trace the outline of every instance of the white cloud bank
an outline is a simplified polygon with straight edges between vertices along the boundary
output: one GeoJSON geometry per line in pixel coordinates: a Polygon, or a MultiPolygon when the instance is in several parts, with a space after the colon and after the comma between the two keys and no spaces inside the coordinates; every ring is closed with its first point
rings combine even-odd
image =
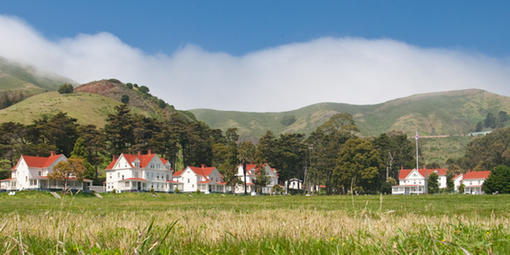
{"type": "Polygon", "coordinates": [[[17,61],[30,64],[42,70],[57,73],[82,83],[105,78],[117,78],[125,82],[134,82],[148,86],[152,93],[181,109],[204,108],[250,111],[278,111],[295,109],[306,105],[325,101],[360,104],[370,104],[417,93],[470,88],[480,88],[506,95],[510,94],[510,64],[507,60],[491,58],[483,55],[443,49],[425,49],[389,39],[371,40],[356,38],[322,38],[307,42],[289,44],[253,52],[239,57],[220,52],[209,52],[193,45],[188,45],[175,51],[172,55],[161,54],[149,55],[138,49],[128,45],[110,33],[80,34],[75,37],[58,40],[49,40],[18,18],[0,15],[0,56],[17,61]]]}

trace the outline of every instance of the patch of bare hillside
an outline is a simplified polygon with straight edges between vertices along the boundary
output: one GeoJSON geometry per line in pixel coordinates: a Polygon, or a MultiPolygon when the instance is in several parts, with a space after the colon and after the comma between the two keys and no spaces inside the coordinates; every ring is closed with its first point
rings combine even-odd
{"type": "MultiPolygon", "coordinates": [[[[139,87],[125,84],[115,79],[111,79],[107,80],[103,80],[87,83],[75,88],[75,91],[91,93],[97,94],[115,99],[115,100],[122,101],[123,96],[129,96],[128,105],[139,108],[150,113],[153,117],[163,119],[169,119],[171,115],[177,113],[182,114],[180,111],[176,111],[173,106],[154,96],[149,93],[144,93],[139,87]]],[[[183,114],[188,119],[194,119],[193,116],[189,116],[188,114],[183,114]]]]}

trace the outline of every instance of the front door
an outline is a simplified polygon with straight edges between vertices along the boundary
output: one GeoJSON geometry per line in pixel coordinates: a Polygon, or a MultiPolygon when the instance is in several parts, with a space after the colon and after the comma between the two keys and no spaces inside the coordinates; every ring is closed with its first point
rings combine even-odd
{"type": "Polygon", "coordinates": [[[140,191],[141,189],[141,182],[137,182],[137,190],[140,191]]]}

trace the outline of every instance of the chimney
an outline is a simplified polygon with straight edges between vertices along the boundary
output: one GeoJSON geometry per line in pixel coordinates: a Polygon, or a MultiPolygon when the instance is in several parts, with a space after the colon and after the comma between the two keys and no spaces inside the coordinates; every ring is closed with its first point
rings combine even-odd
{"type": "Polygon", "coordinates": [[[149,148],[147,154],[151,155],[149,154],[151,154],[151,150],[149,148]]]}
{"type": "Polygon", "coordinates": [[[112,155],[112,161],[116,161],[117,160],[117,156],[116,155],[112,155]]]}
{"type": "Polygon", "coordinates": [[[137,154],[139,158],[141,156],[141,152],[139,150],[137,154]]]}
{"type": "Polygon", "coordinates": [[[56,156],[55,151],[50,151],[50,156],[55,156],[55,154],[56,156]]]}
{"type": "Polygon", "coordinates": [[[202,166],[200,167],[205,168],[205,165],[203,164],[200,165],[202,166]]]}

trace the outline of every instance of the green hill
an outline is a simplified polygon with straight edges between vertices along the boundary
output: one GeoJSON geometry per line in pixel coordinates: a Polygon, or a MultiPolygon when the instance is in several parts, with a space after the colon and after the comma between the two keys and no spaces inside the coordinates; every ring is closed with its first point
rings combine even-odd
{"type": "MultiPolygon", "coordinates": [[[[104,126],[107,115],[114,112],[114,107],[121,104],[121,102],[108,97],[90,93],[77,92],[70,94],[60,94],[57,92],[46,92],[28,98],[16,104],[4,109],[0,110],[0,118],[1,122],[6,122],[11,121],[26,124],[31,124],[33,120],[41,118],[44,114],[52,115],[60,111],[65,112],[70,116],[77,119],[80,124],[93,124],[100,127],[104,126]]],[[[150,116],[147,112],[135,107],[131,107],[132,111],[138,113],[150,116]]]]}
{"type": "Polygon", "coordinates": [[[500,111],[510,112],[510,98],[481,90],[472,89],[466,90],[421,94],[389,101],[384,103],[372,105],[355,105],[336,103],[321,103],[286,112],[264,113],[225,111],[202,109],[191,110],[199,120],[206,122],[213,128],[219,128],[225,130],[232,127],[238,128],[242,139],[255,141],[268,130],[276,134],[295,132],[309,134],[336,113],[347,112],[352,114],[363,136],[376,136],[382,133],[392,131],[401,131],[412,137],[417,130],[424,139],[421,139],[420,147],[425,158],[428,163],[434,162],[443,163],[449,158],[454,158],[463,155],[466,146],[473,138],[465,135],[474,129],[477,122],[483,121],[489,111],[496,114],[500,111]],[[436,138],[429,138],[425,136],[436,136],[445,135],[450,137],[436,138]]]}
{"type": "Polygon", "coordinates": [[[246,139],[251,139],[259,137],[269,130],[275,133],[299,132],[308,134],[336,113],[347,112],[352,114],[363,136],[372,136],[393,130],[400,131],[413,136],[416,129],[423,135],[462,135],[471,131],[475,126],[477,122],[483,120],[488,112],[492,112],[496,114],[501,110],[510,112],[510,98],[498,95],[482,90],[471,89],[465,90],[423,94],[392,100],[384,103],[372,105],[355,105],[336,103],[323,103],[311,105],[296,110],[285,112],[267,113],[242,112],[201,109],[190,110],[198,119],[207,123],[214,128],[226,129],[232,127],[239,128],[241,136],[246,139]]]}
{"type": "Polygon", "coordinates": [[[62,83],[74,83],[69,79],[55,75],[43,74],[35,70],[33,67],[25,66],[12,62],[0,57],[0,109],[9,106],[26,98],[43,92],[56,90],[62,83]]]}
{"type": "Polygon", "coordinates": [[[80,124],[93,124],[99,127],[103,127],[108,114],[114,113],[114,107],[121,104],[121,97],[125,95],[129,96],[129,100],[128,104],[133,112],[162,120],[167,119],[173,114],[178,114],[191,121],[195,121],[194,115],[190,113],[176,110],[165,102],[147,93],[143,93],[134,88],[130,88],[117,80],[113,79],[109,80],[104,80],[88,83],[75,88],[75,92],[70,94],[61,94],[55,91],[46,92],[35,95],[4,109],[0,109],[0,122],[6,122],[11,121],[25,124],[29,124],[45,115],[50,115],[61,111],[66,113],[70,116],[77,119],[80,124]]]}

